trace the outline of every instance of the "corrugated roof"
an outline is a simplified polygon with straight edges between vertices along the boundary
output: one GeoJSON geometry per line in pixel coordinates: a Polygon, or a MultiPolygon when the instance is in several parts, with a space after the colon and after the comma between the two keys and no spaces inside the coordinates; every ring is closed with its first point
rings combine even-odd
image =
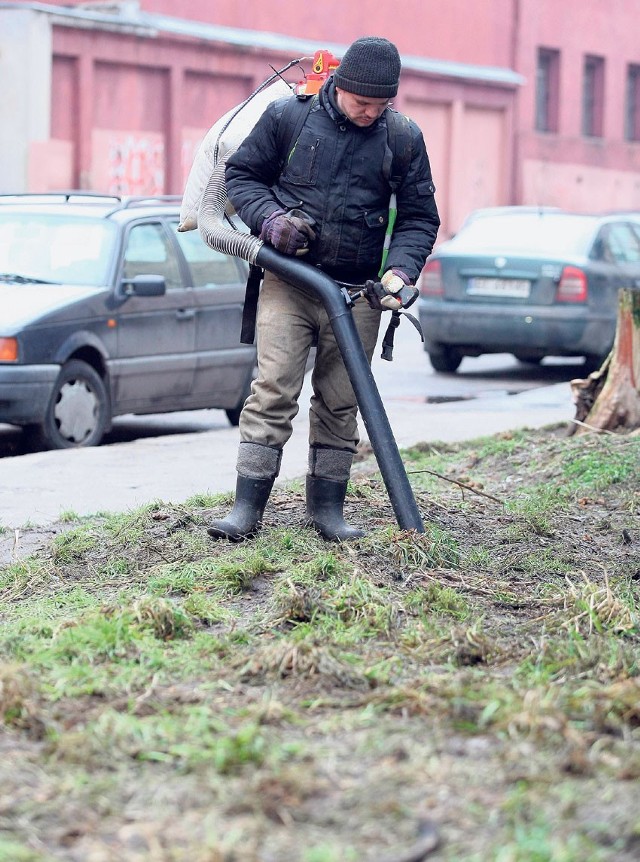
{"type": "MultiPolygon", "coordinates": [[[[54,25],[85,28],[95,27],[132,33],[144,38],[157,38],[159,34],[174,35],[212,43],[220,43],[239,47],[265,50],[287,55],[312,56],[319,46],[318,42],[278,33],[223,26],[151,13],[140,10],[135,3],[114,4],[113,11],[96,11],[88,8],[62,7],[44,3],[22,3],[0,2],[0,9],[30,10],[49,15],[54,25]]],[[[513,87],[522,85],[525,80],[522,75],[508,68],[461,63],[419,56],[401,54],[403,69],[418,72],[426,75],[513,87]]],[[[348,48],[347,44],[322,42],[322,47],[331,51],[340,58],[348,48]]]]}

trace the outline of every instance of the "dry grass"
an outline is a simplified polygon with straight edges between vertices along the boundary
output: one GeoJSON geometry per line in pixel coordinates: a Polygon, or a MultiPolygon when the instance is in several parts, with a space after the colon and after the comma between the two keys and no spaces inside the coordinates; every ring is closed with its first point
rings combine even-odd
{"type": "Polygon", "coordinates": [[[35,554],[0,570],[0,860],[39,862],[389,862],[423,858],[460,862],[635,862],[640,844],[640,565],[638,437],[564,438],[557,428],[446,446],[417,447],[405,456],[427,528],[423,535],[397,529],[382,483],[371,462],[360,464],[346,512],[371,528],[365,539],[331,547],[304,526],[304,502],[295,488],[275,490],[260,537],[237,547],[209,541],[204,525],[226,507],[203,497],[184,507],[161,502],[127,514],[67,524],[35,554]]]}

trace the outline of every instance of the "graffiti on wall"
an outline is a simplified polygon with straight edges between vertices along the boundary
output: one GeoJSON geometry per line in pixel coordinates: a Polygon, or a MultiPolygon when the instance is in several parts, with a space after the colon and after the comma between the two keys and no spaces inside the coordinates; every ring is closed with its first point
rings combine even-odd
{"type": "Polygon", "coordinates": [[[163,194],[165,190],[165,147],[164,136],[160,133],[142,133],[101,130],[94,130],[92,138],[92,189],[116,195],[154,195],[163,194]]]}

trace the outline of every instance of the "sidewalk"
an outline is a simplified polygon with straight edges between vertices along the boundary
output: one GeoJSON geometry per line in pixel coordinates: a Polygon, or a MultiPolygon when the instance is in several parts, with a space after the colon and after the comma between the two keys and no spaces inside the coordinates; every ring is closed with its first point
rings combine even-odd
{"type": "MultiPolygon", "coordinates": [[[[38,453],[0,460],[0,484],[4,491],[0,498],[0,525],[13,530],[18,527],[53,524],[66,512],[87,516],[103,511],[124,511],[155,500],[179,503],[198,493],[232,491],[235,487],[235,459],[239,436],[238,428],[222,427],[215,430],[191,434],[178,434],[95,448],[38,453]]],[[[575,415],[568,382],[529,390],[516,395],[499,394],[441,404],[389,398],[385,399],[385,408],[399,448],[430,441],[458,441],[524,427],[537,427],[570,420],[575,415]]],[[[307,466],[308,436],[308,394],[303,391],[293,436],[285,448],[279,482],[303,476],[307,466]]],[[[362,440],[368,438],[362,426],[362,440]]]]}

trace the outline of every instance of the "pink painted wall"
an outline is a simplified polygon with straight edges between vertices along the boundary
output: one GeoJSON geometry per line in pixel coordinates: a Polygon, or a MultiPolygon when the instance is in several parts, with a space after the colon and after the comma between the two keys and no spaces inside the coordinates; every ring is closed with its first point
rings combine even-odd
{"type": "MultiPolygon", "coordinates": [[[[242,101],[270,72],[270,65],[282,65],[292,58],[256,50],[238,52],[230,46],[201,44],[163,36],[161,40],[145,39],[104,31],[85,31],[54,27],[52,126],[54,138],[69,142],[67,172],[75,178],[69,185],[124,194],[182,193],[198,145],[212,124],[229,109],[242,101]]],[[[514,89],[485,84],[423,75],[406,70],[396,106],[412,115],[421,127],[427,143],[439,196],[443,222],[442,237],[453,232],[472,207],[505,203],[509,191],[504,172],[509,171],[510,159],[502,154],[503,143],[512,126],[514,89]],[[452,170],[452,159],[459,158],[464,169],[452,170]],[[482,141],[471,154],[468,142],[482,141]]],[[[299,80],[298,70],[289,73],[290,81],[299,80]]]]}
{"type": "MultiPolygon", "coordinates": [[[[314,3],[297,0],[246,1],[230,0],[141,0],[140,6],[144,11],[220,25],[279,33],[314,40],[346,44],[362,35],[381,35],[395,41],[402,53],[473,63],[504,66],[511,66],[511,37],[510,24],[515,0],[397,0],[387,3],[377,3],[372,0],[324,0],[314,3]]],[[[46,0],[61,6],[75,5],[68,0],[46,0]]],[[[83,3],[84,8],[90,8],[91,3],[83,3]]]]}
{"type": "Polygon", "coordinates": [[[531,84],[523,88],[519,100],[517,158],[520,169],[515,195],[529,203],[563,206],[582,211],[610,208],[640,208],[640,144],[624,142],[624,113],[627,67],[629,63],[640,64],[640,6],[627,0],[582,0],[576,3],[556,0],[520,0],[522,20],[527,22],[520,30],[516,54],[517,67],[531,84]],[[559,129],[557,134],[543,134],[534,132],[535,91],[535,61],[538,46],[560,50],[560,98],[559,129]],[[582,84],[584,58],[587,53],[605,58],[604,126],[602,139],[585,139],[581,132],[582,84]]]}
{"type": "MultiPolygon", "coordinates": [[[[523,88],[509,88],[405,71],[396,106],[416,119],[427,140],[443,218],[442,236],[455,231],[470,209],[479,206],[512,203],[553,204],[580,210],[632,207],[640,210],[640,144],[623,141],[625,84],[628,63],[640,63],[640,5],[629,0],[445,0],[398,0],[394,5],[326,0],[320,4],[274,0],[270,3],[228,0],[141,0],[143,10],[221,25],[283,33],[316,41],[346,44],[359,35],[377,33],[393,39],[403,54],[515,69],[526,78],[523,88]],[[561,55],[559,133],[540,133],[534,130],[536,60],[539,47],[558,49],[561,55]],[[584,56],[587,52],[606,58],[604,136],[601,140],[585,139],[581,133],[581,98],[584,56]]],[[[72,175],[74,185],[92,187],[106,179],[95,164],[107,154],[128,151],[129,181],[133,182],[136,160],[146,159],[153,148],[155,172],[167,192],[180,193],[197,145],[215,119],[246,96],[268,73],[269,64],[286,63],[292,56],[165,36],[157,40],[106,32],[55,27],[54,34],[52,137],[57,176],[72,175]]],[[[68,0],[50,0],[51,4],[70,5],[68,0]]]]}
{"type": "Polygon", "coordinates": [[[192,153],[195,135],[202,137],[217,118],[244,98],[264,77],[264,59],[251,61],[256,70],[239,65],[232,51],[222,48],[214,52],[207,46],[165,41],[144,40],[105,31],[89,31],[55,28],[53,42],[52,137],[72,141],[74,151],[70,154],[76,186],[99,189],[108,177],[110,189],[115,190],[114,177],[126,170],[121,189],[123,193],[167,192],[180,193],[184,186],[185,135],[192,153]],[[135,172],[140,165],[153,166],[154,178],[145,183],[135,178],[135,172]],[[110,168],[104,165],[105,153],[110,161],[110,168]]]}

